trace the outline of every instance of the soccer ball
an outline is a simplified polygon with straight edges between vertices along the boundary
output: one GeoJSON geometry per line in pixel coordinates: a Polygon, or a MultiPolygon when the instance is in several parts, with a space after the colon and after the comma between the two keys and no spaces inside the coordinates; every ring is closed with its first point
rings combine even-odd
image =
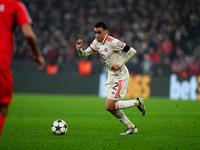
{"type": "Polygon", "coordinates": [[[60,119],[56,120],[55,120],[52,125],[51,128],[52,132],[56,135],[63,135],[67,132],[68,126],[66,122],[60,119]]]}

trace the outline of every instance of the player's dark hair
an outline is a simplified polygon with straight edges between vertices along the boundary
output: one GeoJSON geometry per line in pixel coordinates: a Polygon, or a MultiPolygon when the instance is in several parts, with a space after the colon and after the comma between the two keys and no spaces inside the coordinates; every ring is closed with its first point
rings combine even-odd
{"type": "Polygon", "coordinates": [[[97,28],[103,27],[102,28],[102,29],[107,30],[107,27],[105,23],[103,22],[99,22],[97,23],[96,23],[94,27],[97,28]]]}

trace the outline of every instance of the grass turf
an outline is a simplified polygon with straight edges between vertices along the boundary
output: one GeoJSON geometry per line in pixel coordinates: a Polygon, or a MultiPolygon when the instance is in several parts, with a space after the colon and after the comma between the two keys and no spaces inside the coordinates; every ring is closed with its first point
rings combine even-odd
{"type": "Polygon", "coordinates": [[[200,149],[200,101],[172,101],[162,98],[151,98],[144,101],[147,108],[146,116],[143,117],[137,109],[137,107],[126,109],[124,111],[131,121],[139,127],[138,134],[126,136],[118,136],[122,132],[127,128],[105,110],[104,106],[105,100],[101,99],[96,96],[83,96],[61,95],[22,94],[16,94],[15,92],[10,108],[9,112],[0,141],[0,150],[21,149],[19,150],[44,149],[52,150],[51,149],[93,150],[110,149],[108,150],[125,149],[142,149],[140,150],[149,149],[159,150],[184,149],[200,149]],[[61,136],[55,135],[51,132],[51,125],[55,119],[62,119],[66,121],[69,127],[67,133],[61,136]]]}

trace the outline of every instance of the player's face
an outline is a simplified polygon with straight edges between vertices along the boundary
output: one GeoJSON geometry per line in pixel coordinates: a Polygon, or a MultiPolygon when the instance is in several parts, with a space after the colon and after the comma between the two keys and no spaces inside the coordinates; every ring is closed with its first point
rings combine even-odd
{"type": "Polygon", "coordinates": [[[97,28],[94,28],[94,31],[95,37],[98,42],[102,42],[107,34],[107,30],[105,30],[101,27],[97,28]]]}

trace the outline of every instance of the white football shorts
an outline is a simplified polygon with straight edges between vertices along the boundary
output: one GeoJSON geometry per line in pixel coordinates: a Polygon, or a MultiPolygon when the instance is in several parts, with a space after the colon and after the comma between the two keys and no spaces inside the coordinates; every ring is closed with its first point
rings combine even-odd
{"type": "Polygon", "coordinates": [[[124,97],[126,95],[129,79],[129,78],[121,80],[119,79],[108,79],[106,83],[106,95],[107,99],[114,100],[119,100],[119,99],[124,97]]]}

